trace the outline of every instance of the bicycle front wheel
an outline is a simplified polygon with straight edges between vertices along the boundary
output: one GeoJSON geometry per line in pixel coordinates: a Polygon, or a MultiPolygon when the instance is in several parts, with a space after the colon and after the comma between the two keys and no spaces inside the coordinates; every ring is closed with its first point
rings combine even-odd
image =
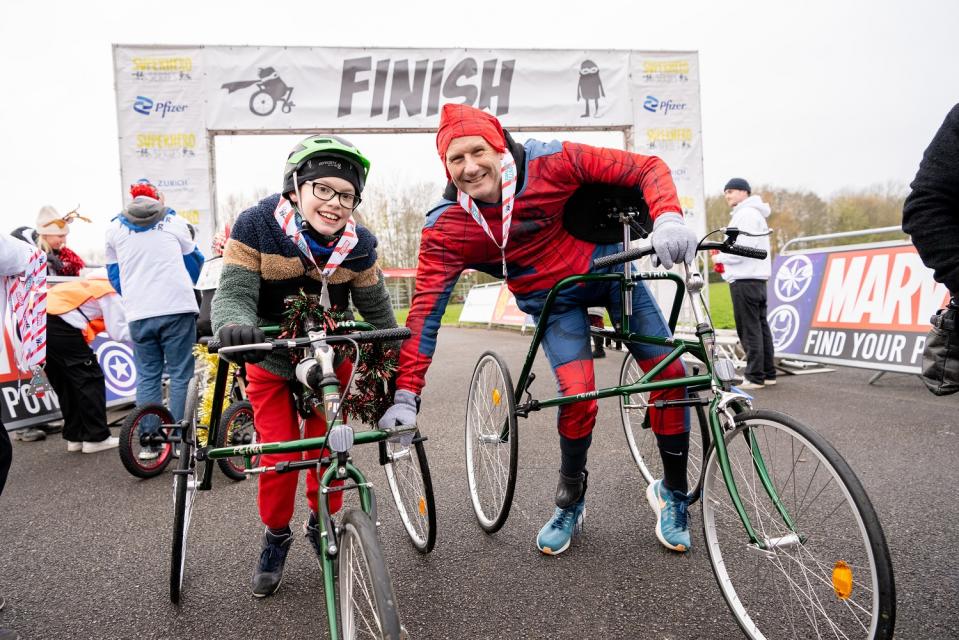
{"type": "Polygon", "coordinates": [[[508,369],[500,356],[488,350],[481,356],[474,369],[469,390],[465,428],[465,448],[468,484],[473,508],[481,528],[488,533],[494,533],[500,529],[508,517],[516,482],[518,447],[518,433],[516,420],[514,391],[508,369]]]}
{"type": "Polygon", "coordinates": [[[788,416],[774,411],[759,410],[740,413],[725,437],[730,472],[749,519],[761,545],[750,542],[726,486],[716,446],[711,447],[705,471],[703,502],[703,523],[708,555],[721,592],[740,626],[749,638],[892,638],[895,614],[895,592],[891,562],[879,520],[866,494],[851,468],[825,439],[788,416]],[[769,494],[778,495],[782,508],[795,525],[790,528],[769,494]],[[762,478],[766,476],[774,491],[767,491],[762,478]]]}
{"type": "Polygon", "coordinates": [[[361,510],[351,509],[344,515],[342,530],[339,536],[338,573],[339,612],[341,637],[345,640],[368,638],[396,640],[401,638],[402,630],[396,608],[396,601],[390,576],[377,539],[375,526],[369,516],[361,510]]]}
{"type": "MultiPolygon", "coordinates": [[[[647,419],[649,404],[649,393],[638,393],[620,397],[620,412],[625,435],[630,452],[639,469],[642,476],[647,485],[664,476],[663,467],[660,453],[655,435],[649,427],[647,419]]],[[[699,498],[702,482],[702,469],[709,443],[709,431],[703,406],[696,406],[690,417],[689,447],[687,461],[687,495],[691,504],[699,498]]],[[[620,370],[619,386],[631,385],[642,377],[644,373],[631,353],[627,353],[620,370]]]]}
{"type": "Polygon", "coordinates": [[[197,419],[198,396],[197,391],[197,377],[190,380],[187,392],[187,401],[184,413],[186,425],[183,431],[177,468],[174,474],[174,516],[169,588],[171,602],[178,605],[182,591],[186,552],[186,545],[193,505],[196,497],[197,487],[194,456],[197,419]]]}
{"type": "Polygon", "coordinates": [[[436,531],[436,513],[432,482],[422,437],[417,431],[411,444],[407,446],[389,441],[380,442],[382,457],[386,462],[384,468],[391,493],[404,526],[416,550],[422,553],[429,553],[435,545],[436,531]]]}

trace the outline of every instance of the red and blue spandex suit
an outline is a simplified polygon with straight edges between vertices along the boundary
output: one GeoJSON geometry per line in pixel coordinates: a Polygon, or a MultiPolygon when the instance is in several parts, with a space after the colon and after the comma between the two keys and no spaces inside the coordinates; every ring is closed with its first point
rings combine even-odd
{"type": "MultiPolygon", "coordinates": [[[[565,277],[589,272],[594,259],[620,251],[622,245],[598,245],[573,237],[563,226],[564,204],[581,185],[601,183],[641,189],[653,219],[662,213],[682,211],[668,167],[658,158],[580,144],[529,140],[521,146],[506,137],[519,171],[514,211],[506,249],[507,283],[520,309],[538,319],[550,287],[565,277]]],[[[434,352],[440,322],[456,280],[465,269],[475,269],[498,277],[502,275],[502,258],[499,250],[476,221],[456,202],[456,188],[450,183],[442,201],[429,212],[422,234],[415,290],[407,323],[414,337],[403,344],[397,387],[419,394],[434,352]]],[[[556,299],[542,343],[558,381],[559,393],[565,396],[595,390],[587,307],[605,306],[614,318],[621,316],[619,284],[589,283],[565,289],[556,299]]],[[[634,288],[630,331],[653,336],[669,336],[668,325],[645,285],[634,288]]],[[[557,426],[561,435],[574,440],[591,435],[598,410],[595,399],[561,406],[557,426]]],[[[676,435],[689,430],[684,408],[659,409],[649,407],[651,427],[658,435],[676,435]]],[[[652,345],[629,345],[641,368],[648,370],[670,350],[652,345]]],[[[501,206],[477,204],[497,240],[501,241],[501,206]]],[[[650,400],[684,398],[684,388],[652,392],[650,400]]],[[[679,378],[686,373],[678,360],[664,369],[659,379],[679,378]]]]}

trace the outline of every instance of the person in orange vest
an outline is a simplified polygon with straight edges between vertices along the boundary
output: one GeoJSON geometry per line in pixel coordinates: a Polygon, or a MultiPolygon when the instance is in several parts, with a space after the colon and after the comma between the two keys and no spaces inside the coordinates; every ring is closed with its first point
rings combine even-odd
{"type": "Polygon", "coordinates": [[[100,331],[105,330],[115,341],[129,340],[130,336],[121,299],[109,282],[105,269],[88,274],[87,279],[61,283],[50,288],[47,297],[47,362],[45,372],[50,383],[57,394],[64,421],[63,435],[69,452],[93,453],[118,447],[119,439],[110,435],[106,419],[106,401],[104,375],[96,356],[89,345],[100,331]]]}

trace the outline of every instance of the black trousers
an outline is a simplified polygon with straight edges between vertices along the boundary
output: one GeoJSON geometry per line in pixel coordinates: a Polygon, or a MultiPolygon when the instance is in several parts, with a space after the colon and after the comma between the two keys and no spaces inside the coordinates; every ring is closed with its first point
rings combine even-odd
{"type": "Polygon", "coordinates": [[[11,464],[12,460],[12,445],[8,434],[4,425],[0,421],[0,496],[2,494],[11,464]]]}
{"type": "Polygon", "coordinates": [[[755,383],[763,383],[766,379],[776,379],[776,370],[774,364],[774,346],[767,320],[766,280],[738,280],[730,283],[730,288],[737,334],[746,354],[745,379],[755,383]]]}
{"type": "Polygon", "coordinates": [[[64,421],[63,439],[74,442],[101,442],[111,435],[106,422],[106,408],[104,375],[95,355],[85,341],[80,330],[70,325],[57,316],[49,315],[47,321],[47,355],[45,372],[58,397],[64,421]]]}

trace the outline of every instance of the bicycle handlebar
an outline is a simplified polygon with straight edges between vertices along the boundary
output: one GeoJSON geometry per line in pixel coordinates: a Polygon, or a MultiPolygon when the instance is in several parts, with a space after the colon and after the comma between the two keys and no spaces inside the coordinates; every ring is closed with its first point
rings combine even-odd
{"type": "Polygon", "coordinates": [[[405,340],[411,336],[411,331],[405,326],[386,329],[366,331],[353,334],[339,335],[328,335],[321,338],[315,338],[303,337],[299,338],[270,340],[266,342],[223,347],[219,339],[213,338],[208,342],[207,347],[209,353],[230,353],[255,350],[272,351],[278,349],[291,349],[302,348],[321,340],[328,342],[350,342],[363,343],[385,341],[405,340]]]}
{"type": "MultiPolygon", "coordinates": [[[[594,261],[592,265],[592,269],[602,269],[632,261],[654,253],[653,247],[635,248],[600,258],[594,261]]],[[[762,249],[740,245],[715,242],[701,242],[696,251],[707,250],[717,250],[721,252],[750,258],[763,259],[767,256],[767,252],[762,249]]]]}

